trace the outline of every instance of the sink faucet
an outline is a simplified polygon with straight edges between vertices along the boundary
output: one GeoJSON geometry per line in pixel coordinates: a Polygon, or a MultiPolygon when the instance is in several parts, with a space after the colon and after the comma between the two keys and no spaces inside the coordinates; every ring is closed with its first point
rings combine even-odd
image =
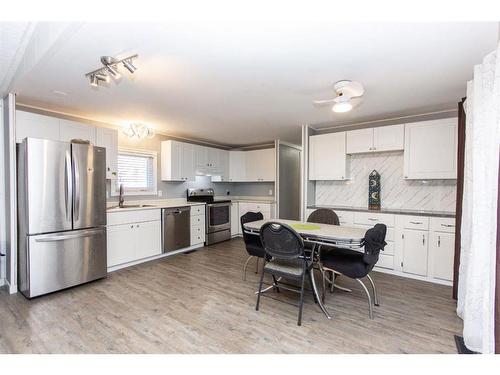
{"type": "Polygon", "coordinates": [[[121,208],[123,208],[124,204],[124,196],[123,198],[124,191],[123,184],[120,184],[119,191],[119,201],[118,206],[121,208]]]}

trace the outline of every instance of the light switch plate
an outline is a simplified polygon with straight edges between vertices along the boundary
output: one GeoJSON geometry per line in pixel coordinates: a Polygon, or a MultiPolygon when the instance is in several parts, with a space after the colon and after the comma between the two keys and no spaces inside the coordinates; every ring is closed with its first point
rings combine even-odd
{"type": "Polygon", "coordinates": [[[161,197],[163,194],[162,190],[158,190],[158,192],[157,192],[159,197],[161,197]]]}
{"type": "Polygon", "coordinates": [[[274,195],[273,194],[273,190],[271,189],[269,189],[268,194],[270,196],[274,195]]]}

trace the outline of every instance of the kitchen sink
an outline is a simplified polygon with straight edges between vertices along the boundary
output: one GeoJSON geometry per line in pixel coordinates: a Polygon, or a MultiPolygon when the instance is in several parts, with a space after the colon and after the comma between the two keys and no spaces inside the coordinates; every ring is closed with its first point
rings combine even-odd
{"type": "Polygon", "coordinates": [[[141,208],[152,207],[156,207],[155,205],[145,204],[125,204],[121,207],[117,205],[115,206],[111,206],[106,209],[110,210],[108,209],[125,208],[141,208]]]}

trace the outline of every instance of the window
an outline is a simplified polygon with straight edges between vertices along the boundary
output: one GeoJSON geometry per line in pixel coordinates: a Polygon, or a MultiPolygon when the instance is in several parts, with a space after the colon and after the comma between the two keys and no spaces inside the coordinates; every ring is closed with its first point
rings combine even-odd
{"type": "Polygon", "coordinates": [[[138,150],[119,148],[118,153],[118,172],[113,195],[118,195],[120,184],[123,184],[125,195],[157,195],[157,153],[153,151],[142,150],[138,150]]]}

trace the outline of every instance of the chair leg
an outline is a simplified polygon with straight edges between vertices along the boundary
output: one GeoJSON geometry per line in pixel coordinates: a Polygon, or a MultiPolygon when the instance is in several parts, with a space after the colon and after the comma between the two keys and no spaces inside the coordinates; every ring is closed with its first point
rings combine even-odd
{"type": "Polygon", "coordinates": [[[331,273],[331,278],[332,282],[330,284],[330,293],[333,293],[334,289],[335,279],[336,279],[336,275],[332,270],[331,273]]]}
{"type": "Polygon", "coordinates": [[[369,310],[369,315],[370,319],[373,319],[373,315],[372,306],[371,296],[368,290],[365,285],[360,279],[356,278],[356,280],[360,283],[364,290],[368,298],[369,310]]]}
{"type": "Polygon", "coordinates": [[[305,276],[305,272],[306,274],[305,270],[302,276],[301,289],[300,296],[299,311],[298,322],[298,326],[301,326],[302,313],[303,309],[303,302],[304,292],[305,276]]]}
{"type": "Polygon", "coordinates": [[[375,284],[373,280],[372,279],[368,273],[367,277],[371,285],[373,291],[374,299],[374,304],[375,306],[379,306],[378,296],[375,284]]]}
{"type": "Polygon", "coordinates": [[[260,261],[259,257],[256,257],[257,261],[256,262],[256,267],[255,274],[258,274],[259,268],[259,259],[260,261]]]}
{"type": "Polygon", "coordinates": [[[321,267],[322,281],[322,293],[321,298],[323,303],[325,302],[325,298],[326,282],[326,276],[325,272],[321,267]]]}
{"type": "Polygon", "coordinates": [[[274,275],[272,275],[273,282],[273,286],[276,290],[278,294],[280,291],[278,285],[278,281],[274,275]]]}
{"type": "Polygon", "coordinates": [[[256,311],[260,310],[259,309],[259,306],[261,294],[262,287],[264,275],[264,270],[261,275],[260,280],[258,292],[257,296],[256,311]]]}
{"type": "Polygon", "coordinates": [[[249,262],[253,257],[254,256],[249,256],[245,262],[243,269],[243,281],[247,280],[246,279],[246,270],[249,262]]]}

